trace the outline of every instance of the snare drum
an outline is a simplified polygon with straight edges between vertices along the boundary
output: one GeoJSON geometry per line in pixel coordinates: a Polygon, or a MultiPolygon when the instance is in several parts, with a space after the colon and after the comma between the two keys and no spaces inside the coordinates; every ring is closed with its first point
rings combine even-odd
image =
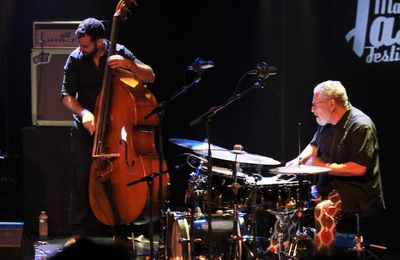
{"type": "MultiPolygon", "coordinates": [[[[301,202],[305,202],[309,200],[311,195],[310,191],[311,187],[311,182],[306,180],[302,180],[302,186],[300,187],[299,181],[293,179],[286,180],[277,175],[272,177],[264,177],[258,181],[252,177],[247,177],[246,181],[252,188],[253,196],[257,196],[256,202],[267,206],[267,208],[272,209],[278,209],[282,208],[293,209],[297,207],[297,203],[301,202]]],[[[248,196],[251,197],[252,195],[248,196]]]]}

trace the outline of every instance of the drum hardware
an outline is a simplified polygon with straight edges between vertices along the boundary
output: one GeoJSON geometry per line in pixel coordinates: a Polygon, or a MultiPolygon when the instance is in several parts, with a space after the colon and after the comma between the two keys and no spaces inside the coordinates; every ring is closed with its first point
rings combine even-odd
{"type": "Polygon", "coordinates": [[[204,161],[200,160],[199,166],[195,168],[195,171],[191,173],[188,182],[188,187],[185,193],[185,196],[184,201],[186,205],[192,197],[194,195],[195,195],[195,199],[193,199],[195,205],[193,206],[195,207],[199,206],[199,199],[200,195],[199,192],[205,192],[199,190],[199,185],[207,183],[207,178],[201,172],[201,170],[203,166],[204,161]]]}
{"type": "Polygon", "coordinates": [[[284,243],[289,240],[292,235],[293,231],[292,229],[293,225],[293,220],[296,214],[297,210],[295,209],[281,209],[277,211],[268,209],[268,212],[276,217],[277,220],[275,224],[275,232],[271,238],[271,240],[274,240],[278,242],[278,247],[277,254],[280,260],[285,253],[285,247],[284,243]]]}
{"type": "Polygon", "coordinates": [[[305,209],[301,200],[298,208],[295,210],[297,222],[297,230],[294,235],[290,237],[289,241],[289,245],[287,249],[284,253],[289,259],[310,258],[314,256],[315,248],[314,238],[309,235],[309,230],[304,228],[302,223],[303,213],[305,209]]]}
{"type": "Polygon", "coordinates": [[[244,239],[241,234],[239,229],[238,222],[239,211],[238,206],[239,208],[238,201],[238,192],[241,185],[237,181],[237,171],[240,167],[240,163],[237,159],[238,154],[243,154],[243,147],[240,145],[235,145],[233,152],[235,154],[235,158],[232,171],[233,175],[233,182],[231,186],[233,193],[233,233],[230,238],[229,257],[231,259],[241,259],[242,255],[242,246],[243,244],[252,259],[256,256],[249,247],[247,243],[243,242],[244,239]]]}
{"type": "MultiPolygon", "coordinates": [[[[357,254],[357,258],[360,259],[366,259],[373,258],[377,260],[380,260],[380,258],[372,252],[364,247],[363,242],[364,244],[364,239],[362,235],[361,236],[360,223],[360,217],[358,213],[355,213],[356,221],[356,234],[353,241],[354,242],[354,246],[351,250],[355,251],[357,254]]],[[[388,249],[385,246],[377,245],[370,244],[369,246],[384,250],[388,249]]]]}
{"type": "MultiPolygon", "coordinates": [[[[142,182],[147,182],[149,193],[149,200],[152,201],[153,197],[153,188],[154,178],[162,176],[163,174],[167,174],[169,171],[169,169],[160,172],[156,172],[146,176],[138,180],[127,183],[126,185],[129,186],[135,185],[142,182]]],[[[149,212],[149,219],[150,225],[149,229],[150,255],[153,260],[154,254],[154,244],[153,240],[154,234],[154,229],[153,224],[154,226],[153,219],[153,210],[152,203],[150,203],[149,212]]],[[[163,219],[164,216],[159,217],[163,219]]],[[[160,244],[161,240],[159,243],[159,247],[161,245],[160,244]]],[[[164,251],[164,248],[160,249],[164,251]]],[[[162,243],[164,242],[163,240],[162,243]]]]}
{"type": "MultiPolygon", "coordinates": [[[[302,193],[304,189],[304,176],[309,175],[315,175],[323,173],[328,173],[330,170],[330,168],[317,166],[312,166],[300,164],[293,166],[278,167],[270,170],[271,173],[285,175],[292,175],[296,176],[298,180],[299,186],[297,193],[297,208],[294,212],[297,216],[297,225],[298,229],[294,235],[290,239],[289,243],[288,250],[282,251],[283,247],[282,240],[280,237],[277,239],[281,239],[279,249],[279,255],[283,254],[290,259],[299,259],[299,257],[312,257],[312,255],[315,251],[315,247],[314,240],[304,230],[302,220],[305,203],[300,197],[301,197],[300,193],[302,193]]],[[[298,161],[301,162],[301,159],[298,161]]]]}
{"type": "Polygon", "coordinates": [[[297,259],[301,258],[308,259],[313,257],[315,252],[315,245],[313,237],[312,237],[305,232],[296,232],[296,233],[293,238],[290,239],[289,245],[286,253],[284,254],[289,257],[291,258],[289,259],[297,259]]]}
{"type": "Polygon", "coordinates": [[[257,174],[253,174],[254,180],[254,184],[255,184],[250,194],[249,193],[249,198],[252,198],[251,212],[249,218],[251,224],[250,229],[251,230],[250,235],[250,240],[252,243],[252,251],[249,251],[249,253],[253,259],[255,257],[253,252],[257,252],[258,248],[258,236],[257,236],[259,227],[257,219],[257,213],[260,209],[260,207],[257,203],[257,195],[259,194],[257,182],[262,179],[262,176],[257,174]]]}

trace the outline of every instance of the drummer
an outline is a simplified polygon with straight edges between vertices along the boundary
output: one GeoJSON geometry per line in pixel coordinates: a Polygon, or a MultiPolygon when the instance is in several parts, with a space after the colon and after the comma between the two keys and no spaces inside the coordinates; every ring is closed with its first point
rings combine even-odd
{"type": "Polygon", "coordinates": [[[326,167],[332,170],[327,174],[318,175],[317,189],[320,202],[316,205],[314,213],[316,229],[315,241],[317,249],[320,254],[332,254],[335,246],[336,224],[339,228],[348,224],[353,230],[357,227],[353,217],[357,214],[361,219],[361,233],[369,239],[366,235],[368,225],[371,226],[385,207],[384,202],[381,182],[377,133],[374,123],[368,116],[358,109],[352,106],[349,102],[345,87],[338,81],[328,80],[317,85],[314,89],[311,111],[315,116],[319,126],[311,141],[298,157],[288,162],[286,166],[301,164],[326,167]]]}

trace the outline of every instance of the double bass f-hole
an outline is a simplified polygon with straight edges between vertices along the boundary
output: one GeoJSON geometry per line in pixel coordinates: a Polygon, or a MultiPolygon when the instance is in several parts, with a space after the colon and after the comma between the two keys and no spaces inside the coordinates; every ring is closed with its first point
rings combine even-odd
{"type": "Polygon", "coordinates": [[[123,143],[125,150],[125,161],[128,166],[133,167],[135,163],[135,162],[133,159],[130,163],[128,157],[128,146],[127,142],[123,139],[121,139],[120,142],[121,146],[123,143]]]}

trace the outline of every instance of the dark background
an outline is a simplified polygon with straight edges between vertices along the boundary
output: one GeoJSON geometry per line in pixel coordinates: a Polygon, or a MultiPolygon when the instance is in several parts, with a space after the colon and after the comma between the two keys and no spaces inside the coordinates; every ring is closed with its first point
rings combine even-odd
{"type": "MultiPolygon", "coordinates": [[[[222,103],[231,95],[240,77],[246,72],[255,68],[257,63],[264,61],[278,69],[278,74],[267,79],[264,89],[258,89],[221,111],[213,120],[211,143],[230,149],[236,144],[242,144],[247,152],[264,155],[285,162],[296,156],[298,152],[298,124],[302,123],[301,142],[303,148],[308,142],[317,127],[310,109],[313,87],[319,82],[329,79],[340,80],[347,89],[351,103],[368,114],[375,122],[379,133],[382,177],[389,216],[388,221],[381,226],[396,235],[399,231],[395,222],[399,215],[397,208],[399,195],[398,178],[399,145],[395,123],[399,118],[398,62],[369,64],[352,51],[352,42],[345,41],[345,36],[355,25],[356,1],[337,0],[315,1],[278,0],[230,1],[225,0],[175,1],[147,0],[139,2],[139,7],[133,8],[133,15],[120,25],[119,42],[127,46],[144,62],[152,66],[157,76],[157,81],[149,87],[160,102],[166,100],[184,85],[183,72],[197,56],[214,61],[215,67],[204,72],[202,81],[168,106],[163,122],[164,151],[168,164],[173,165],[176,155],[189,151],[167,142],[172,137],[202,140],[206,137],[204,123],[191,128],[188,124],[211,107],[222,103]]],[[[64,141],[68,133],[58,127],[44,127],[36,130],[39,137],[46,133],[42,140],[31,137],[31,101],[30,56],[32,45],[32,21],[81,20],[90,17],[111,21],[117,1],[45,0],[40,1],[24,0],[16,1],[2,0],[0,6],[0,115],[0,150],[9,157],[2,161],[3,180],[15,179],[13,184],[3,184],[7,189],[2,189],[2,203],[6,204],[4,216],[34,222],[22,213],[22,193],[32,189],[38,192],[41,173],[31,163],[49,163],[47,154],[60,155],[50,159],[55,168],[50,170],[52,177],[65,174],[65,149],[51,147],[52,140],[60,133],[59,143],[67,145],[64,141]],[[23,176],[32,183],[26,181],[22,190],[23,176]],[[34,159],[42,154],[47,159],[34,159]]],[[[181,205],[189,172],[180,171],[170,173],[172,191],[171,198],[172,204],[181,205]]],[[[243,82],[240,89],[244,90],[255,82],[251,77],[243,82]]],[[[48,194],[52,194],[57,188],[48,187],[48,194]]]]}

